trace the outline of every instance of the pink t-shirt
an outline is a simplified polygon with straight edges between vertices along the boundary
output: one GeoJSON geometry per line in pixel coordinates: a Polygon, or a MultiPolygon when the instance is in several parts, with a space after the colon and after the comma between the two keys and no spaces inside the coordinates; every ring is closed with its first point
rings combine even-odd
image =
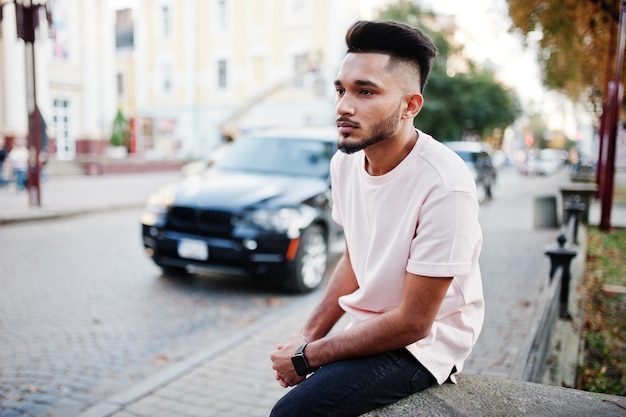
{"type": "Polygon", "coordinates": [[[395,308],[401,301],[406,272],[427,277],[454,277],[435,319],[430,335],[406,347],[433,375],[441,385],[446,380],[455,365],[458,374],[479,335],[484,320],[484,303],[480,271],[478,261],[482,244],[482,234],[478,219],[478,206],[474,179],[466,165],[454,152],[425,133],[418,131],[419,138],[409,155],[391,171],[381,176],[371,176],[365,170],[365,160],[363,151],[350,155],[339,152],[332,158],[331,169],[334,220],[343,226],[353,268],[360,287],[353,293],[340,298],[340,304],[355,324],[395,308]]]}

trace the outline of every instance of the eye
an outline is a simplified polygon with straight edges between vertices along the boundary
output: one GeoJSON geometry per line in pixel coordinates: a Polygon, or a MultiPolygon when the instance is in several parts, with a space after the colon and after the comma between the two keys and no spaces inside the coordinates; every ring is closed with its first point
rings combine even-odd
{"type": "Polygon", "coordinates": [[[345,93],[345,89],[340,87],[337,87],[336,90],[336,94],[339,95],[343,95],[345,93]]]}
{"type": "Polygon", "coordinates": [[[374,93],[374,92],[370,90],[369,90],[364,89],[360,91],[360,94],[365,95],[367,96],[375,94],[374,93]]]}

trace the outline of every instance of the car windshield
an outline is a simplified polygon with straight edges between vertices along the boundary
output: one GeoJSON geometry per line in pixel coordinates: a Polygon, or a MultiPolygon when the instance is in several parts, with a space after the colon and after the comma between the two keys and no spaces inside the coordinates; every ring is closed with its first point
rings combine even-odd
{"type": "Polygon", "coordinates": [[[219,169],[296,176],[310,176],[326,178],[329,174],[329,166],[330,160],[336,148],[332,142],[318,140],[259,137],[250,137],[236,140],[220,160],[216,162],[215,167],[219,169]]]}
{"type": "Polygon", "coordinates": [[[478,153],[474,152],[467,151],[455,150],[455,151],[465,162],[470,163],[476,163],[476,161],[478,157],[478,153]]]}

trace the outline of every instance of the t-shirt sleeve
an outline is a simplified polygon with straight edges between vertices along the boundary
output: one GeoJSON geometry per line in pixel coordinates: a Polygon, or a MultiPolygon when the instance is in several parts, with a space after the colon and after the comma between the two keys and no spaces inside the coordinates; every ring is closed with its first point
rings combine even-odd
{"type": "Polygon", "coordinates": [[[479,226],[478,219],[478,202],[472,193],[460,191],[449,191],[428,199],[420,210],[415,236],[411,243],[409,259],[406,268],[407,272],[422,276],[443,277],[465,275],[470,273],[477,239],[479,226]]]}

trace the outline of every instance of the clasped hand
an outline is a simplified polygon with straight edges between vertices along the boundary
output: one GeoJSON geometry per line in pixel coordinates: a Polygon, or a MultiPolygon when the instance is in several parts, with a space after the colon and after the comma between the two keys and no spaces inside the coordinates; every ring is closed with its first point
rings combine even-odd
{"type": "Polygon", "coordinates": [[[307,341],[299,334],[293,334],[287,343],[283,344],[278,344],[275,351],[270,356],[275,378],[283,388],[297,385],[305,379],[305,376],[299,376],[295,370],[291,358],[295,353],[299,345],[307,341]]]}

